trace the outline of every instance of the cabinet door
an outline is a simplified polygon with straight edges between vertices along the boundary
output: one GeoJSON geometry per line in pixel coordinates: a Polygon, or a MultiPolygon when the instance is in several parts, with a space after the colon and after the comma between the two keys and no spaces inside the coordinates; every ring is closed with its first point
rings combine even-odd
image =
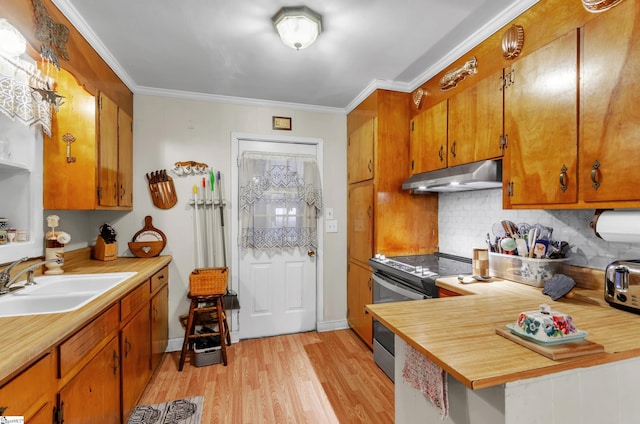
{"type": "Polygon", "coordinates": [[[410,143],[411,173],[416,174],[447,167],[447,101],[445,100],[424,111],[412,119],[411,124],[410,143]]]}
{"type": "Polygon", "coordinates": [[[151,300],[151,371],[155,371],[160,362],[168,344],[168,285],[164,285],[151,300]]]}
{"type": "Polygon", "coordinates": [[[74,76],[61,68],[55,81],[58,94],[65,96],[64,102],[52,116],[52,138],[45,136],[43,143],[44,154],[43,163],[43,201],[44,209],[53,210],[93,210],[96,205],[96,185],[97,181],[96,168],[97,159],[96,130],[96,98],[80,86],[74,76]]]}
{"type": "Polygon", "coordinates": [[[365,313],[364,306],[373,302],[372,293],[372,272],[370,268],[361,266],[354,263],[350,263],[348,268],[347,285],[347,302],[348,306],[347,315],[348,322],[352,329],[372,348],[373,336],[372,315],[365,313]]]}
{"type": "Polygon", "coordinates": [[[123,207],[132,207],[133,203],[133,136],[132,129],[133,123],[131,117],[120,108],[118,111],[118,170],[117,174],[118,184],[118,206],[123,207]]]}
{"type": "Polygon", "coordinates": [[[59,393],[59,406],[62,410],[64,422],[73,423],[85,423],[96,424],[120,422],[120,361],[118,343],[118,338],[114,337],[59,393]]]}
{"type": "Polygon", "coordinates": [[[373,204],[374,188],[373,184],[363,184],[349,187],[348,212],[348,243],[349,249],[348,254],[350,258],[360,262],[366,264],[373,255],[373,204]]]}
{"type": "Polygon", "coordinates": [[[581,98],[580,139],[580,184],[581,196],[586,202],[640,200],[638,165],[640,161],[640,109],[637,105],[637,94],[640,83],[637,77],[640,66],[640,31],[636,28],[640,18],[640,4],[636,2],[624,2],[589,22],[584,27],[581,98]]]}
{"type": "Polygon", "coordinates": [[[99,177],[99,206],[114,207],[118,205],[118,105],[101,92],[99,98],[99,165],[98,169],[99,177]]]}
{"type": "Polygon", "coordinates": [[[353,183],[372,179],[374,175],[374,147],[376,119],[371,119],[355,130],[348,138],[348,182],[353,183]]]}
{"type": "Polygon", "coordinates": [[[509,183],[506,191],[510,196],[504,203],[513,205],[554,204],[576,203],[577,199],[577,52],[578,43],[577,32],[575,30],[517,61],[505,71],[505,133],[508,137],[505,164],[506,179],[509,183]]]}
{"type": "Polygon", "coordinates": [[[449,166],[463,164],[502,156],[501,137],[503,133],[503,105],[502,72],[492,75],[481,80],[474,85],[449,98],[448,126],[449,166]]]}
{"type": "Polygon", "coordinates": [[[150,377],[151,373],[150,365],[151,361],[151,329],[149,307],[140,310],[125,326],[121,331],[121,335],[120,339],[121,345],[122,371],[122,422],[126,422],[131,412],[135,406],[145,387],[150,377]]]}
{"type": "Polygon", "coordinates": [[[0,416],[24,416],[28,423],[33,416],[34,422],[38,422],[35,417],[43,414],[47,415],[51,423],[54,398],[54,392],[55,370],[53,356],[52,354],[48,354],[0,388],[0,416]]]}

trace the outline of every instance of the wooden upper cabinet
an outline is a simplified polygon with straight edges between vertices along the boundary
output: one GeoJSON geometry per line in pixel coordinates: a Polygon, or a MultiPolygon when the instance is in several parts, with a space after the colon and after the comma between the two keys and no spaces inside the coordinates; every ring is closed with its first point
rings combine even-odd
{"type": "Polygon", "coordinates": [[[411,174],[415,174],[445,168],[447,167],[447,101],[445,100],[422,112],[411,120],[410,144],[411,174]]]}
{"type": "Polygon", "coordinates": [[[45,136],[44,142],[43,185],[43,209],[76,210],[85,210],[94,209],[96,204],[97,161],[98,157],[96,133],[96,98],[84,89],[77,81],[73,75],[61,68],[56,81],[56,89],[64,97],[64,102],[52,116],[52,137],[45,136]]]}
{"type": "Polygon", "coordinates": [[[348,236],[349,240],[348,253],[349,258],[358,261],[363,264],[367,264],[369,258],[373,257],[373,233],[374,211],[374,188],[373,184],[351,185],[348,195],[349,212],[348,221],[348,236]]]}
{"type": "Polygon", "coordinates": [[[133,206],[133,121],[132,117],[119,107],[118,114],[118,206],[132,208],[133,206]]]}
{"type": "Polygon", "coordinates": [[[573,30],[545,46],[520,59],[505,71],[505,131],[508,141],[503,168],[505,175],[505,206],[559,204],[577,203],[577,130],[578,42],[577,30],[573,30]]]}
{"type": "Polygon", "coordinates": [[[97,98],[85,90],[70,72],[61,69],[57,81],[56,90],[65,97],[65,102],[52,117],[52,138],[46,137],[44,145],[43,186],[43,209],[76,210],[114,209],[130,210],[133,204],[132,189],[133,155],[132,117],[126,113],[112,100],[101,92],[97,98]]]}
{"type": "Polygon", "coordinates": [[[374,153],[376,122],[376,118],[368,120],[349,135],[348,140],[348,183],[353,183],[372,179],[374,175],[374,153]]]}
{"type": "Polygon", "coordinates": [[[98,201],[100,206],[114,207],[118,205],[118,108],[115,102],[114,102],[101,92],[99,98],[99,188],[98,201]]]}
{"type": "Polygon", "coordinates": [[[125,208],[131,208],[133,203],[132,192],[133,150],[132,121],[131,117],[120,109],[117,104],[103,93],[100,93],[99,100],[99,179],[98,202],[101,207],[125,208]]]}
{"type": "Polygon", "coordinates": [[[636,28],[640,18],[640,2],[623,2],[585,25],[583,33],[582,77],[580,109],[580,185],[581,197],[585,202],[640,201],[638,165],[640,161],[640,109],[637,105],[637,94],[640,84],[638,73],[640,66],[640,31],[636,28]]]}
{"type": "Polygon", "coordinates": [[[451,97],[448,104],[448,142],[449,150],[448,165],[453,166],[488,159],[502,157],[503,110],[502,69],[500,72],[485,78],[451,97]]]}

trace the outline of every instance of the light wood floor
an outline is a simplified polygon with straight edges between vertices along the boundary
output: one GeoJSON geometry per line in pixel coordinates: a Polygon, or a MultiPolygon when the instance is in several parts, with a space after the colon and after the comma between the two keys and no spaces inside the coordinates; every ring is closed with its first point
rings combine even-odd
{"type": "Polygon", "coordinates": [[[320,333],[312,332],[241,341],[228,348],[228,367],[222,364],[200,367],[191,366],[188,359],[182,372],[178,372],[179,351],[166,354],[158,370],[151,380],[139,403],[144,406],[194,396],[204,396],[202,424],[217,423],[392,423],[394,415],[394,385],[375,364],[372,353],[350,329],[320,333]]]}

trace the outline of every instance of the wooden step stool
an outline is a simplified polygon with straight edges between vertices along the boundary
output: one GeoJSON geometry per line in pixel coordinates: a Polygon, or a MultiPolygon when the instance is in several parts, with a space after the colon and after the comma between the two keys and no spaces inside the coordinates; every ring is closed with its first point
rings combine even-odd
{"type": "Polygon", "coordinates": [[[190,276],[190,290],[188,297],[191,301],[185,330],[185,334],[179,364],[179,371],[182,371],[187,353],[194,343],[196,339],[219,336],[223,363],[227,366],[227,355],[226,346],[231,344],[230,334],[223,297],[226,292],[228,277],[228,268],[201,268],[193,271],[190,276]],[[210,324],[217,323],[217,331],[205,333],[195,333],[196,325],[210,324]]]}

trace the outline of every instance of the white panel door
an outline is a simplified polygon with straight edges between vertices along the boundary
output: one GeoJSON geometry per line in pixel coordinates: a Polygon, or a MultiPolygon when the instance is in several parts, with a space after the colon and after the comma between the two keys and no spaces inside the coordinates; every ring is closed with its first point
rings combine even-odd
{"type": "MultiPolygon", "coordinates": [[[[316,252],[298,249],[277,250],[268,252],[240,249],[238,268],[238,297],[241,303],[239,329],[241,339],[254,338],[315,330],[316,326],[316,252]]],[[[285,153],[316,154],[316,145],[311,145],[271,142],[264,142],[239,140],[239,156],[245,151],[263,151],[285,153]]]]}

